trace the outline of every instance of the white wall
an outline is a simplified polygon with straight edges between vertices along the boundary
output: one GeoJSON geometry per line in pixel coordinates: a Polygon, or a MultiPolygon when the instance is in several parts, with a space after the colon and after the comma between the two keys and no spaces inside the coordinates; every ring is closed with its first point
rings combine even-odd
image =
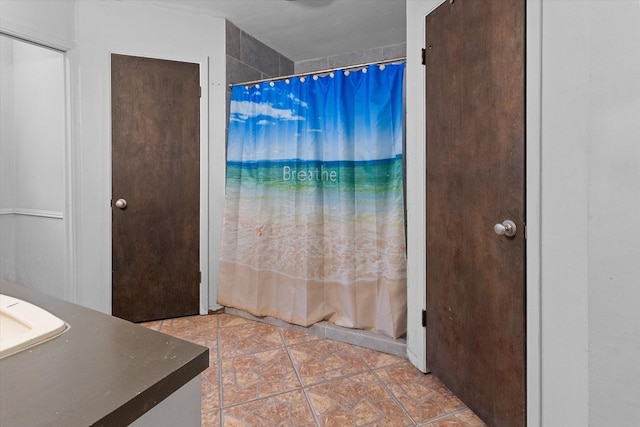
{"type": "Polygon", "coordinates": [[[407,356],[414,365],[424,372],[426,371],[426,335],[421,323],[421,311],[426,308],[426,271],[425,267],[426,245],[425,239],[426,231],[426,196],[425,174],[426,157],[424,118],[425,114],[424,103],[425,86],[424,77],[425,70],[421,62],[421,50],[424,46],[425,36],[424,28],[425,16],[443,0],[409,0],[406,4],[407,28],[406,53],[407,57],[406,76],[406,156],[407,170],[406,174],[407,198],[407,315],[407,356]]]}
{"type": "Polygon", "coordinates": [[[14,43],[12,39],[0,36],[0,277],[15,277],[15,217],[13,213],[16,203],[15,167],[17,146],[13,141],[13,47],[14,43]]]}
{"type": "Polygon", "coordinates": [[[74,0],[58,0],[54,1],[36,0],[1,0],[0,5],[0,29],[5,33],[58,49],[63,51],[73,47],[75,39],[74,10],[74,0]]]}
{"type": "Polygon", "coordinates": [[[640,103],[640,3],[636,0],[580,1],[543,1],[542,12],[542,61],[541,172],[542,270],[542,412],[544,425],[599,425],[640,426],[640,344],[640,227],[635,226],[640,203],[640,103]]]}
{"type": "Polygon", "coordinates": [[[588,184],[589,176],[588,165],[589,105],[588,70],[590,63],[588,44],[588,23],[584,19],[585,2],[559,1],[542,1],[541,112],[541,227],[540,231],[541,251],[541,377],[542,389],[541,408],[543,425],[588,425],[589,386],[588,357],[588,184]]]}
{"type": "MultiPolygon", "coordinates": [[[[37,144],[26,151],[15,146],[10,168],[5,169],[5,159],[1,163],[3,175],[8,170],[17,181],[19,174],[35,185],[28,185],[37,192],[26,191],[23,182],[12,184],[13,198],[9,205],[0,207],[13,210],[33,209],[50,212],[59,218],[61,211],[63,219],[10,214],[1,219],[0,267],[5,272],[4,276],[23,283],[47,293],[64,298],[71,298],[68,287],[70,260],[68,256],[68,241],[70,228],[69,201],[65,190],[68,184],[68,170],[63,171],[63,182],[60,186],[60,162],[65,165],[68,146],[67,83],[64,74],[65,60],[59,52],[54,61],[64,64],[54,72],[47,71],[33,87],[23,85],[29,93],[20,95],[25,109],[24,117],[39,118],[39,107],[45,107],[48,117],[62,117],[62,136],[54,140],[46,130],[41,129],[33,134],[33,120],[19,122],[19,117],[11,112],[11,123],[2,122],[2,138],[13,145],[16,131],[31,133],[30,139],[37,144]],[[50,88],[62,91],[63,103],[42,102],[40,92],[51,95],[50,88]],[[29,176],[44,161],[46,173],[29,176]],[[39,199],[36,206],[29,206],[34,199],[39,199]],[[22,173],[17,171],[20,164],[22,173]],[[45,155],[52,153],[52,158],[45,155]]],[[[62,51],[74,47],[75,39],[74,0],[41,1],[19,0],[1,0],[0,5],[0,32],[62,51]]],[[[2,98],[3,107],[9,93],[3,87],[2,98]]],[[[10,103],[14,107],[13,92],[10,103]]],[[[11,88],[15,87],[12,74],[11,88]]]]}
{"type": "Polygon", "coordinates": [[[62,212],[64,208],[64,169],[65,127],[64,66],[62,53],[23,42],[15,41],[13,51],[13,141],[16,145],[16,163],[15,167],[17,190],[15,196],[16,207],[62,212]]]}
{"type": "MultiPolygon", "coordinates": [[[[0,5],[0,31],[66,51],[67,83],[70,93],[71,114],[69,129],[71,142],[67,147],[67,169],[66,184],[68,205],[65,213],[73,225],[64,236],[68,249],[66,289],[57,296],[109,313],[111,309],[111,213],[109,202],[111,197],[110,100],[110,69],[109,56],[111,52],[201,63],[204,71],[203,99],[207,100],[203,122],[209,125],[204,130],[203,164],[208,165],[208,194],[203,194],[204,222],[209,237],[202,240],[210,258],[202,264],[203,281],[208,281],[209,287],[203,290],[204,308],[216,305],[219,248],[224,200],[225,132],[225,20],[178,9],[171,9],[145,2],[74,0],[43,1],[37,0],[1,0],[0,5]]],[[[19,225],[2,228],[3,238],[13,234],[19,225]]],[[[24,250],[37,251],[36,246],[24,250]]]]}
{"type": "Polygon", "coordinates": [[[209,235],[209,262],[203,264],[203,276],[209,278],[209,300],[217,295],[217,275],[222,214],[224,196],[225,122],[225,20],[178,9],[170,9],[144,2],[98,1],[83,0],[76,3],[76,29],[77,47],[69,52],[71,65],[74,142],[73,146],[75,242],[75,272],[76,302],[109,313],[111,309],[111,211],[109,205],[111,194],[110,53],[117,53],[202,63],[208,85],[203,86],[204,96],[208,96],[208,134],[204,135],[205,148],[209,147],[209,203],[212,208],[208,217],[209,235]]]}
{"type": "Polygon", "coordinates": [[[583,73],[588,75],[587,90],[589,94],[588,138],[589,156],[588,213],[589,343],[589,420],[592,425],[640,426],[640,295],[640,174],[640,0],[589,2],[585,11],[588,26],[589,66],[583,73]]]}
{"type": "Polygon", "coordinates": [[[64,295],[65,283],[65,195],[64,178],[66,134],[65,109],[65,85],[63,56],[60,52],[6,37],[0,35],[0,55],[2,59],[2,109],[0,117],[3,129],[0,135],[0,150],[2,157],[0,204],[0,225],[2,234],[0,248],[3,258],[0,268],[0,276],[52,295],[64,295]]]}

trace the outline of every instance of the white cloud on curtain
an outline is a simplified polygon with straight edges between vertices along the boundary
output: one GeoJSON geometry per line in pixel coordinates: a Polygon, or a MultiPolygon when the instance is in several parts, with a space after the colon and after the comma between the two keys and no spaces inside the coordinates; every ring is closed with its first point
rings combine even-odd
{"type": "Polygon", "coordinates": [[[292,110],[288,109],[279,109],[268,103],[258,103],[247,101],[232,101],[230,108],[231,113],[230,120],[232,121],[244,123],[249,119],[255,117],[267,117],[273,120],[271,121],[262,119],[260,122],[271,123],[274,121],[283,120],[304,120],[304,117],[300,116],[294,116],[292,110]]]}
{"type": "Polygon", "coordinates": [[[403,114],[402,93],[404,69],[403,64],[373,65],[356,72],[340,71],[324,77],[295,78],[249,86],[235,86],[232,91],[227,158],[227,182],[218,303],[238,308],[259,316],[271,316],[306,326],[325,319],[345,327],[374,330],[397,338],[406,331],[406,277],[403,184],[402,179],[403,114]]]}

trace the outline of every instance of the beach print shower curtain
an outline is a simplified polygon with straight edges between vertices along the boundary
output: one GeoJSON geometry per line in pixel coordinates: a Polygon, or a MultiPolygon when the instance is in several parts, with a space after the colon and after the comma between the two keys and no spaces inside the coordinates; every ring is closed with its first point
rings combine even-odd
{"type": "Polygon", "coordinates": [[[218,297],[219,304],[244,310],[258,316],[270,316],[306,327],[323,319],[345,327],[379,331],[395,338],[406,332],[406,262],[403,187],[403,63],[370,66],[350,71],[338,71],[322,76],[309,76],[233,87],[231,97],[226,176],[226,195],[218,297]]]}

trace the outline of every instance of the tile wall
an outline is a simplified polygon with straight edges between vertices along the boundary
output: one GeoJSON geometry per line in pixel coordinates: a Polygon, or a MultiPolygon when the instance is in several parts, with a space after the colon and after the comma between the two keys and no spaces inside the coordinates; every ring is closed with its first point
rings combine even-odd
{"type": "Polygon", "coordinates": [[[294,62],[260,41],[238,28],[231,21],[226,21],[226,52],[227,70],[226,74],[227,84],[232,84],[274,77],[290,75],[296,73],[305,73],[397,58],[406,56],[406,43],[386,46],[316,59],[294,62]]]}
{"type": "Polygon", "coordinates": [[[230,104],[231,88],[227,85],[274,77],[294,74],[294,62],[260,41],[243,31],[227,20],[226,25],[226,52],[227,112],[230,104]]]}
{"type": "Polygon", "coordinates": [[[280,76],[289,75],[294,73],[294,62],[240,29],[229,21],[226,21],[226,45],[227,79],[228,84],[240,83],[248,81],[280,76]]]}
{"type": "Polygon", "coordinates": [[[295,63],[295,73],[304,73],[316,71],[349,66],[397,58],[406,56],[406,43],[392,45],[338,55],[328,57],[302,61],[295,63]]]}

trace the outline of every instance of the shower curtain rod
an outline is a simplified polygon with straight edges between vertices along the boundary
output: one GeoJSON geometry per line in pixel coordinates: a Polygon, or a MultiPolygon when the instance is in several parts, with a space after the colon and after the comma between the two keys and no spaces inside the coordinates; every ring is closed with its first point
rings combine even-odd
{"type": "Polygon", "coordinates": [[[336,67],[322,70],[306,72],[283,76],[273,77],[238,83],[229,84],[228,86],[231,87],[241,85],[251,85],[264,82],[284,80],[285,79],[304,76],[324,74],[339,70],[349,70],[363,67],[371,65],[379,65],[396,62],[406,61],[406,56],[391,59],[358,64],[342,67],[336,67]]]}

